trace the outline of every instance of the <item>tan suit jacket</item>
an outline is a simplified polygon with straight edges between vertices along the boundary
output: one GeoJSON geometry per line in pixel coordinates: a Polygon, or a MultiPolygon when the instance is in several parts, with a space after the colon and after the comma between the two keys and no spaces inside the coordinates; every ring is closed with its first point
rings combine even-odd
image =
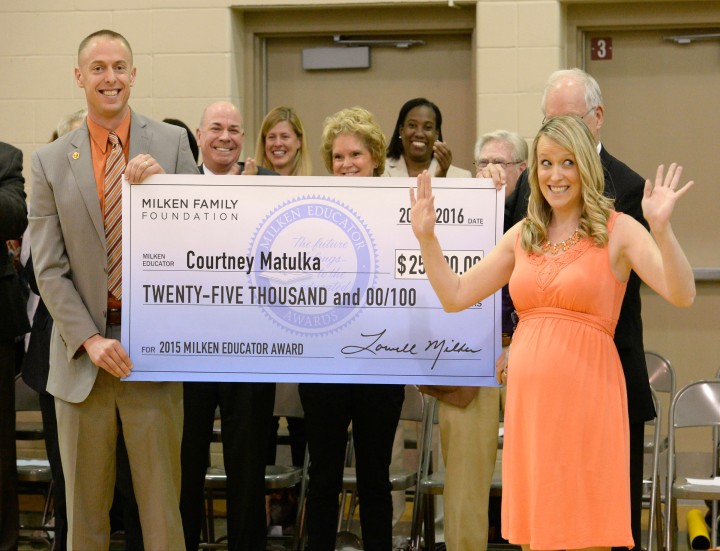
{"type": "MultiPolygon", "coordinates": [[[[105,335],[107,310],[107,272],[108,266],[103,221],[92,164],[89,131],[86,122],[81,127],[38,150],[32,157],[32,188],[29,208],[30,238],[38,287],[51,315],[55,321],[50,344],[50,367],[47,391],[62,400],[75,403],[84,401],[92,389],[98,370],[86,353],[77,353],[84,341],[95,334],[105,335]]],[[[133,112],[131,120],[129,160],[142,153],[150,154],[168,173],[194,174],[198,172],[190,150],[186,130],[150,119],[133,112]]]]}
{"type": "MultiPolygon", "coordinates": [[[[408,177],[408,170],[403,156],[397,159],[393,158],[387,158],[385,171],[382,176],[389,177],[408,177]]],[[[446,178],[472,178],[472,174],[470,171],[451,165],[449,166],[446,178]]],[[[433,156],[428,172],[432,175],[436,173],[438,162],[433,156]]]]}

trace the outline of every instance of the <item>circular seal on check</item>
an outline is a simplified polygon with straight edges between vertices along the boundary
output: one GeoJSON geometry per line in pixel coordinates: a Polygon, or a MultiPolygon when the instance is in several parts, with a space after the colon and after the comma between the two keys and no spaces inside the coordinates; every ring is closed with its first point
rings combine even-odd
{"type": "Polygon", "coordinates": [[[377,258],[375,244],[370,231],[356,212],[347,206],[333,199],[317,196],[308,196],[294,199],[280,206],[267,215],[258,228],[251,243],[250,254],[254,259],[253,269],[249,277],[252,300],[273,322],[286,329],[302,335],[319,336],[333,332],[353,321],[361,312],[366,290],[375,283],[377,258]]]}

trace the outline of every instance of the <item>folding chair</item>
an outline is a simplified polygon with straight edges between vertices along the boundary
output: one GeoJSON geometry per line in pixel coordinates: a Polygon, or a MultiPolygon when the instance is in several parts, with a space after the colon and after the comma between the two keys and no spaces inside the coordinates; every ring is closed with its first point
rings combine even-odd
{"type": "Polygon", "coordinates": [[[418,477],[411,529],[410,550],[417,551],[421,550],[421,532],[424,524],[425,532],[425,548],[430,550],[434,549],[434,496],[441,495],[444,489],[444,473],[432,473],[432,463],[433,427],[438,424],[438,410],[437,399],[431,396],[426,396],[426,402],[422,433],[423,440],[420,446],[421,452],[419,460],[418,477]]]}
{"type": "MultiPolygon", "coordinates": [[[[49,462],[46,458],[23,457],[17,456],[18,491],[19,495],[43,495],[43,511],[39,524],[21,524],[20,528],[23,532],[27,531],[36,532],[29,536],[21,535],[20,540],[35,543],[41,543],[49,549],[53,548],[54,543],[48,532],[53,532],[53,528],[47,525],[52,515],[52,496],[53,480],[49,462]]],[[[25,383],[19,374],[15,379],[15,412],[40,412],[40,406],[38,394],[25,383]]],[[[16,440],[44,440],[43,422],[21,420],[16,422],[16,440]]]]}
{"type": "MultiPolygon", "coordinates": [[[[677,537],[677,499],[681,498],[697,500],[712,500],[712,519],[717,518],[717,502],[720,498],[720,477],[714,476],[718,463],[718,429],[720,425],[720,379],[691,382],[676,393],[671,405],[668,426],[668,445],[665,532],[665,545],[667,550],[675,549],[677,537]],[[707,479],[676,479],[675,467],[675,442],[677,430],[693,427],[709,427],[713,429],[710,441],[714,475],[707,479]]],[[[711,548],[717,547],[717,523],[713,521],[711,529],[711,548]]]]}
{"type": "Polygon", "coordinates": [[[663,439],[666,446],[662,447],[661,436],[661,417],[662,407],[656,391],[651,387],[652,397],[657,417],[651,421],[646,422],[646,426],[652,427],[652,439],[645,442],[645,454],[652,454],[652,472],[649,479],[643,478],[643,508],[649,508],[649,517],[647,543],[647,551],[654,551],[653,534],[655,537],[658,551],[663,551],[664,527],[661,506],[661,499],[659,468],[659,456],[667,446],[667,438],[663,439]]]}
{"type": "Polygon", "coordinates": [[[662,436],[662,406],[659,394],[666,394],[670,404],[675,394],[675,373],[668,359],[654,352],[645,352],[647,368],[657,418],[645,424],[652,429],[652,439],[646,439],[644,448],[645,454],[652,455],[652,472],[650,478],[643,481],[645,487],[650,489],[643,492],[643,507],[649,508],[648,538],[648,551],[654,551],[653,534],[655,532],[658,551],[662,551],[664,529],[662,511],[662,501],[661,483],[659,473],[659,456],[668,449],[668,435],[662,436]]]}

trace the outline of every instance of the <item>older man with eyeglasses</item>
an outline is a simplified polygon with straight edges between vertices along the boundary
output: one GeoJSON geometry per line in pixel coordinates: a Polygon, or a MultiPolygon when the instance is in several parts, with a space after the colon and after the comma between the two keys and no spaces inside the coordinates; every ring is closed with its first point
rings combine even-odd
{"type": "Polygon", "coordinates": [[[506,177],[505,188],[505,197],[508,198],[512,193],[520,176],[527,168],[528,150],[527,142],[516,133],[503,130],[496,131],[484,134],[478,140],[475,146],[475,166],[480,170],[486,168],[490,163],[504,167],[506,177]]]}

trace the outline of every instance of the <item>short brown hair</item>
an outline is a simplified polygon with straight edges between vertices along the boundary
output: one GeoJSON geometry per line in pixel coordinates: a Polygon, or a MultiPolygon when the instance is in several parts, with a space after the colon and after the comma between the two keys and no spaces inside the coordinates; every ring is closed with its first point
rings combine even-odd
{"type": "Polygon", "coordinates": [[[132,62],[133,56],[132,48],[126,38],[121,34],[111,30],[106,29],[102,29],[91,34],[82,40],[78,48],[78,64],[79,64],[81,53],[93,39],[103,37],[120,41],[128,50],[130,54],[130,59],[132,62]]]}

